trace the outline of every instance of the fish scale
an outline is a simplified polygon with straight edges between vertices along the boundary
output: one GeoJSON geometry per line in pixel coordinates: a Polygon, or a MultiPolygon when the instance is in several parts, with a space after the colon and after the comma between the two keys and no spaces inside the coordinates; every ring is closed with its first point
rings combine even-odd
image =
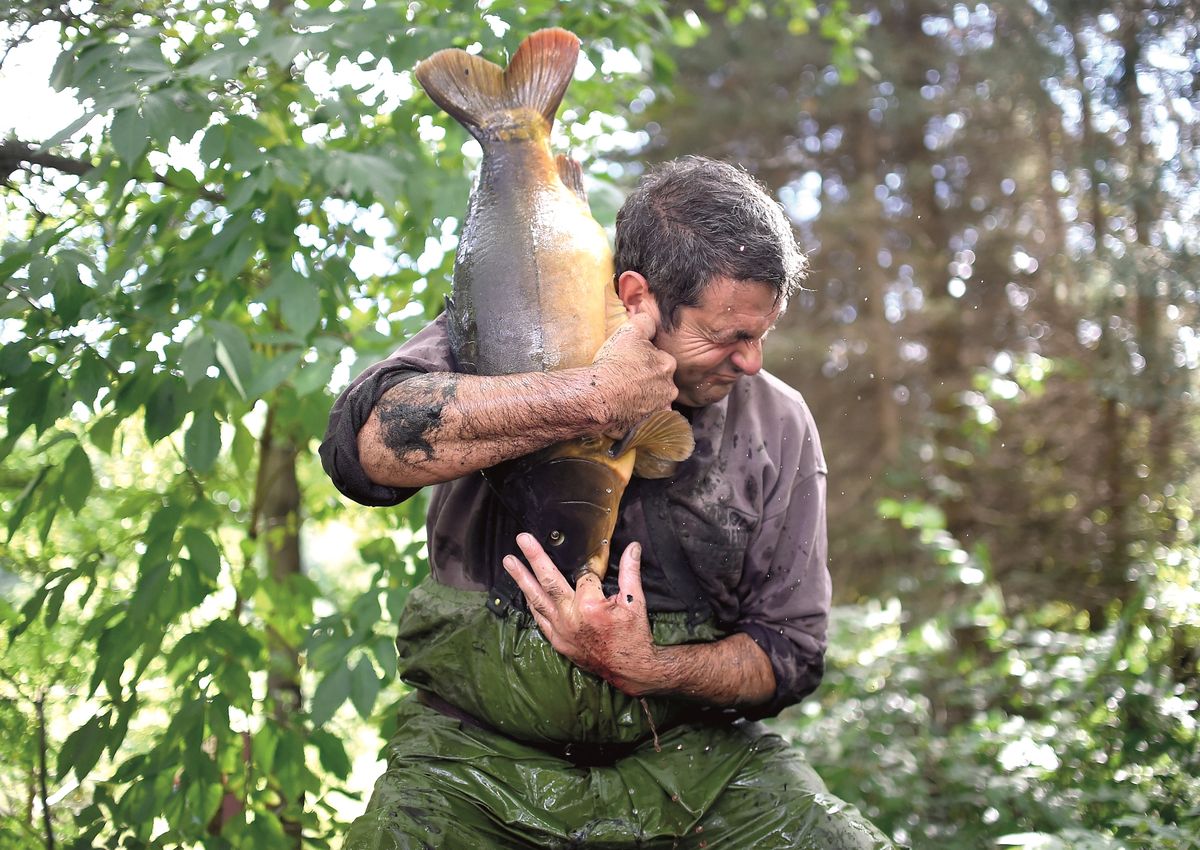
{"type": "MultiPolygon", "coordinates": [[[[451,349],[460,370],[481,375],[504,375],[587,366],[625,316],[613,285],[613,260],[606,234],[590,213],[578,163],[552,154],[549,142],[554,116],[575,70],[580,40],[563,29],[535,32],[520,45],[506,69],[460,50],[442,50],[417,65],[415,75],[430,97],[479,141],[484,154],[478,182],[471,196],[456,257],[452,293],[447,299],[451,349]]],[[[674,411],[658,411],[618,441],[598,436],[556,443],[536,453],[499,464],[484,473],[502,501],[570,578],[589,571],[604,577],[620,499],[634,470],[662,477],[691,453],[693,442],[689,423],[674,411]]]]}

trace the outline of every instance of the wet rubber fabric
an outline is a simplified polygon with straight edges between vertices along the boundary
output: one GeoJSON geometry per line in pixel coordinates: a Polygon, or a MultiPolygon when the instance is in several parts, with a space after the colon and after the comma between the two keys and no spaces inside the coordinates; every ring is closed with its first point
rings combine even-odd
{"type": "MultiPolygon", "coordinates": [[[[862,850],[894,846],[850,805],[831,795],[803,757],[781,737],[767,733],[757,724],[696,715],[688,706],[657,699],[650,708],[659,741],[641,704],[561,659],[523,614],[499,618],[482,608],[482,594],[453,590],[428,582],[411,595],[399,641],[406,679],[426,681],[437,695],[483,722],[460,720],[425,705],[413,694],[401,702],[396,734],[387,747],[388,769],[377,783],[366,813],[352,825],[343,846],[348,850],[519,848],[791,848],[795,850],[862,850]],[[596,730],[623,744],[619,756],[606,763],[583,765],[562,757],[558,741],[599,740],[596,730]]],[[[713,639],[717,632],[686,628],[683,616],[662,615],[653,624],[660,642],[713,639]]]]}

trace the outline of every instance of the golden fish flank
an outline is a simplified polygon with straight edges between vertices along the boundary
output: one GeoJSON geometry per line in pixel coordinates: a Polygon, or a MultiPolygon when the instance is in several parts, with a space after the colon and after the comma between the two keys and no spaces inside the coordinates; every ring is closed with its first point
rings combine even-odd
{"type": "MultiPolygon", "coordinates": [[[[575,70],[580,40],[563,29],[548,29],[531,34],[514,53],[507,69],[460,50],[442,50],[416,66],[416,77],[430,97],[479,141],[484,155],[478,182],[472,194],[456,258],[452,294],[446,301],[452,351],[461,370],[491,376],[589,365],[604,341],[626,318],[613,286],[612,257],[606,235],[590,214],[579,163],[551,152],[549,141],[554,117],[575,70]]],[[[498,466],[485,473],[504,503],[552,554],[563,571],[574,577],[588,570],[604,576],[620,498],[632,474],[663,478],[693,451],[691,428],[681,415],[666,411],[649,418],[618,443],[602,437],[565,442],[498,466]]]]}

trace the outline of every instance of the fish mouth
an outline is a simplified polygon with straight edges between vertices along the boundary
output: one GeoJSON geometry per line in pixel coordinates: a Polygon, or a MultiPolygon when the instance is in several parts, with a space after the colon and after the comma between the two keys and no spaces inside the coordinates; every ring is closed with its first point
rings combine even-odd
{"type": "Polygon", "coordinates": [[[589,562],[597,561],[601,569],[606,569],[611,536],[617,517],[616,509],[627,482],[612,466],[593,458],[577,456],[560,456],[547,459],[536,454],[504,463],[485,471],[485,476],[504,504],[517,518],[525,531],[533,535],[563,574],[573,580],[589,570],[589,562]]]}

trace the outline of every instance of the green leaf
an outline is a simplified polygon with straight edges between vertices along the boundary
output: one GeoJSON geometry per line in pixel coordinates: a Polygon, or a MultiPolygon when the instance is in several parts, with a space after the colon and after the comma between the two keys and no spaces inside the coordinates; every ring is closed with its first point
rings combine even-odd
{"type": "MultiPolygon", "coordinates": [[[[275,775],[281,787],[292,789],[303,788],[311,774],[305,765],[304,738],[297,729],[280,729],[275,752],[275,775]]],[[[276,845],[249,845],[253,846],[278,846],[276,845]]]]}
{"type": "Polygon", "coordinates": [[[50,471],[50,466],[43,466],[27,484],[18,497],[7,522],[8,538],[10,542],[15,532],[34,505],[34,499],[38,490],[50,471]]]}
{"type": "Polygon", "coordinates": [[[292,381],[292,386],[298,396],[306,396],[325,389],[330,381],[337,361],[321,356],[314,362],[305,362],[292,381]]]}
{"type": "Polygon", "coordinates": [[[221,574],[221,551],[208,535],[204,533],[201,529],[188,526],[182,535],[187,552],[201,574],[211,581],[216,581],[221,574]]]}
{"type": "Polygon", "coordinates": [[[0,375],[8,379],[15,378],[27,372],[31,365],[30,353],[38,344],[37,340],[30,338],[25,338],[12,341],[0,347],[0,375]]]}
{"type": "Polygon", "coordinates": [[[150,141],[146,123],[136,108],[119,109],[114,116],[110,130],[110,136],[114,149],[121,160],[130,165],[136,164],[146,149],[150,141]]]}
{"type": "Polygon", "coordinates": [[[243,234],[233,247],[216,265],[215,270],[218,275],[227,280],[233,280],[246,266],[258,246],[258,239],[255,233],[248,232],[243,234]]]}
{"type": "Polygon", "coordinates": [[[250,50],[234,43],[216,45],[203,56],[182,69],[187,75],[206,80],[213,78],[223,81],[233,78],[251,56],[250,50]]]}
{"type": "Polygon", "coordinates": [[[80,356],[78,366],[71,378],[71,389],[75,398],[88,407],[92,406],[100,389],[109,387],[110,372],[108,367],[94,351],[86,350],[80,356]]]}
{"type": "Polygon", "coordinates": [[[315,281],[304,276],[291,268],[274,279],[271,289],[279,299],[279,306],[284,322],[297,333],[306,334],[317,324],[321,311],[320,292],[315,281]]]}
{"type": "Polygon", "coordinates": [[[394,640],[389,637],[381,637],[372,644],[372,651],[382,670],[385,683],[395,679],[398,671],[398,653],[394,640]]]}
{"type": "Polygon", "coordinates": [[[54,382],[41,377],[46,373],[39,370],[38,374],[26,376],[7,400],[7,434],[11,439],[20,435],[31,425],[38,425],[44,420],[49,402],[50,389],[54,382]]]}
{"type": "Polygon", "coordinates": [[[352,766],[342,741],[336,736],[325,730],[314,730],[310,736],[309,741],[317,748],[320,762],[324,768],[338,778],[343,779],[348,777],[352,766]]]}
{"type": "Polygon", "coordinates": [[[244,333],[237,327],[221,322],[209,322],[209,328],[216,341],[215,352],[217,361],[239,395],[244,399],[252,398],[247,391],[251,378],[251,365],[252,359],[249,343],[244,333]]]}
{"type": "Polygon", "coordinates": [[[365,719],[369,718],[373,709],[380,687],[379,680],[367,656],[363,654],[353,671],[353,675],[351,683],[350,698],[360,716],[365,719]]]}
{"type": "Polygon", "coordinates": [[[57,779],[61,781],[68,771],[73,771],[80,781],[84,780],[95,766],[106,745],[108,737],[110,712],[102,715],[96,715],[69,736],[60,749],[57,764],[57,779]]]}
{"type": "Polygon", "coordinates": [[[202,139],[199,150],[200,159],[206,166],[211,165],[222,157],[225,151],[228,135],[228,127],[223,124],[217,124],[208,128],[202,139]]]}
{"type": "Polygon", "coordinates": [[[74,50],[67,49],[62,51],[56,61],[51,71],[49,82],[50,86],[56,91],[61,91],[71,84],[73,68],[77,57],[82,51],[96,43],[93,39],[86,39],[75,46],[74,50]]]}
{"type": "Polygon", "coordinates": [[[141,107],[143,129],[151,137],[164,146],[179,132],[179,128],[184,124],[184,117],[181,110],[169,92],[164,90],[152,93],[143,100],[141,107]]]}
{"type": "Polygon", "coordinates": [[[145,403],[145,434],[152,444],[176,431],[185,415],[178,384],[172,377],[164,375],[145,403]]]}
{"type": "Polygon", "coordinates": [[[248,470],[252,468],[254,461],[256,449],[256,442],[254,437],[240,421],[236,426],[231,451],[232,458],[235,466],[243,470],[248,470]]]}
{"type": "Polygon", "coordinates": [[[142,539],[146,547],[141,560],[142,567],[166,560],[170,557],[174,542],[175,534],[180,525],[183,514],[182,506],[172,503],[158,509],[151,518],[142,539]]]}
{"type": "Polygon", "coordinates": [[[68,125],[41,142],[40,146],[42,150],[47,150],[61,144],[71,138],[78,131],[97,117],[95,113],[86,110],[68,125]]]}
{"type": "Polygon", "coordinates": [[[201,473],[208,473],[213,467],[221,449],[221,426],[211,410],[197,410],[194,415],[192,423],[185,436],[185,457],[190,467],[201,473]]]}
{"type": "Polygon", "coordinates": [[[350,669],[344,661],[333,669],[319,684],[312,699],[311,710],[311,717],[314,727],[323,726],[333,715],[346,699],[350,692],[352,674],[350,669]]]}
{"type": "Polygon", "coordinates": [[[81,445],[76,444],[65,460],[63,466],[63,487],[64,501],[73,514],[77,514],[87,500],[93,486],[94,478],[91,464],[86,452],[81,445]]]}
{"type": "Polygon", "coordinates": [[[189,334],[183,345],[178,359],[178,363],[188,389],[192,389],[201,380],[207,376],[207,369],[216,364],[214,342],[198,327],[189,334]]]}
{"type": "Polygon", "coordinates": [[[278,744],[279,737],[274,724],[268,721],[253,735],[251,743],[251,750],[255,767],[265,775],[270,775],[272,772],[276,749],[278,744]]]}
{"type": "Polygon", "coordinates": [[[88,431],[88,435],[93,445],[108,454],[112,452],[115,430],[122,417],[115,415],[109,415],[93,421],[88,431]]]}
{"type": "Polygon", "coordinates": [[[247,389],[248,398],[261,398],[289,378],[295,371],[303,355],[302,351],[298,350],[284,351],[257,371],[251,384],[247,389]]]}

